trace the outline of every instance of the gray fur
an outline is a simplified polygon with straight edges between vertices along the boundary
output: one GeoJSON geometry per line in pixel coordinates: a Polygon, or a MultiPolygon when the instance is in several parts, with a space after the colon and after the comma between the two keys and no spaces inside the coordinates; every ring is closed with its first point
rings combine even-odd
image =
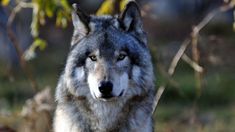
{"type": "Polygon", "coordinates": [[[54,120],[54,132],[63,132],[67,131],[74,132],[141,132],[149,132],[153,131],[153,126],[151,114],[153,101],[154,89],[154,77],[150,54],[146,42],[146,36],[142,28],[142,24],[138,8],[135,2],[130,2],[121,16],[117,17],[107,16],[86,16],[84,22],[84,16],[80,14],[73,14],[73,23],[75,27],[72,42],[71,50],[68,56],[65,69],[60,78],[56,90],[56,95],[57,107],[54,120]],[[95,83],[91,85],[92,81],[89,81],[88,76],[92,76],[98,82],[107,79],[121,86],[114,86],[113,95],[114,97],[110,99],[103,99],[96,93],[92,94],[95,83]],[[125,52],[128,56],[121,61],[117,61],[117,57],[121,52],[125,52]],[[91,61],[89,56],[94,53],[97,57],[97,61],[91,61]],[[119,82],[124,75],[128,75],[128,78],[119,82]],[[82,30],[75,24],[83,25],[82,30]],[[120,89],[123,89],[124,95],[120,94],[120,89]],[[127,82],[127,89],[121,87],[125,87],[124,82],[127,82]]]}

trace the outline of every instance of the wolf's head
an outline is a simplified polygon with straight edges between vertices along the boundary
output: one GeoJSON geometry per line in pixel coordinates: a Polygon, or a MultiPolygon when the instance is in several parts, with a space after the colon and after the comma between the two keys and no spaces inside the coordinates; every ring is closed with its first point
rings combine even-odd
{"type": "Polygon", "coordinates": [[[132,1],[127,4],[127,5],[124,11],[118,16],[113,17],[111,16],[91,16],[87,15],[78,9],[77,5],[73,5],[74,9],[72,13],[72,17],[74,28],[74,34],[73,34],[71,50],[67,62],[65,72],[67,79],[67,83],[69,90],[77,95],[82,95],[91,94],[94,99],[107,100],[113,98],[120,98],[123,96],[131,96],[134,94],[140,94],[144,91],[146,92],[147,87],[152,84],[152,68],[151,59],[146,43],[146,33],[143,31],[140,11],[136,3],[132,1]]]}

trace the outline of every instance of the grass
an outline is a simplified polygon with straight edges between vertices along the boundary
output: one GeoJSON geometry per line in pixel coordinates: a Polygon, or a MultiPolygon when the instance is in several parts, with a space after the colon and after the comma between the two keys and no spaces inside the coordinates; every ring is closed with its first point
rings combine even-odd
{"type": "Polygon", "coordinates": [[[178,103],[176,104],[160,104],[155,115],[155,131],[160,132],[234,132],[235,128],[235,111],[234,106],[212,107],[200,107],[196,113],[196,118],[194,122],[191,121],[193,117],[191,112],[192,108],[191,106],[179,105],[178,103]]]}

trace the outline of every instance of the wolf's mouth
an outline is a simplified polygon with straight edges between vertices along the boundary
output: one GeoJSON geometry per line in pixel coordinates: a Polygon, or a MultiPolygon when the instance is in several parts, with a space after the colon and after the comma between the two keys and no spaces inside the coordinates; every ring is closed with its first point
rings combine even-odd
{"type": "Polygon", "coordinates": [[[104,101],[109,101],[114,99],[118,99],[117,98],[122,96],[124,94],[124,90],[122,90],[120,94],[117,96],[115,96],[111,94],[101,95],[100,99],[104,101]]]}
{"type": "Polygon", "coordinates": [[[110,94],[107,95],[102,95],[101,98],[105,99],[109,99],[115,96],[112,95],[110,94]]]}
{"type": "Polygon", "coordinates": [[[119,95],[120,98],[123,94],[124,92],[124,91],[123,89],[122,91],[119,95]]]}

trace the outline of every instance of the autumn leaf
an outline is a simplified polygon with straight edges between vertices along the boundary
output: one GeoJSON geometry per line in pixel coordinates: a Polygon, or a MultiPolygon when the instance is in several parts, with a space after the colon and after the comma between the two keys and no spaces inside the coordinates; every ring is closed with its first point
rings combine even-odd
{"type": "Polygon", "coordinates": [[[128,3],[131,1],[135,1],[133,0],[121,0],[120,5],[120,11],[123,11],[128,3]]]}
{"type": "Polygon", "coordinates": [[[1,0],[1,5],[6,6],[9,4],[10,0],[1,0]]]}
{"type": "Polygon", "coordinates": [[[45,40],[39,38],[35,38],[35,39],[31,46],[25,51],[24,56],[23,56],[25,60],[31,60],[36,57],[36,52],[35,52],[37,48],[41,50],[41,51],[45,49],[47,45],[47,44],[45,40]]]}
{"type": "Polygon", "coordinates": [[[101,6],[98,10],[96,14],[96,15],[100,16],[98,15],[112,14],[114,12],[115,0],[107,0],[103,2],[101,6]]]}

